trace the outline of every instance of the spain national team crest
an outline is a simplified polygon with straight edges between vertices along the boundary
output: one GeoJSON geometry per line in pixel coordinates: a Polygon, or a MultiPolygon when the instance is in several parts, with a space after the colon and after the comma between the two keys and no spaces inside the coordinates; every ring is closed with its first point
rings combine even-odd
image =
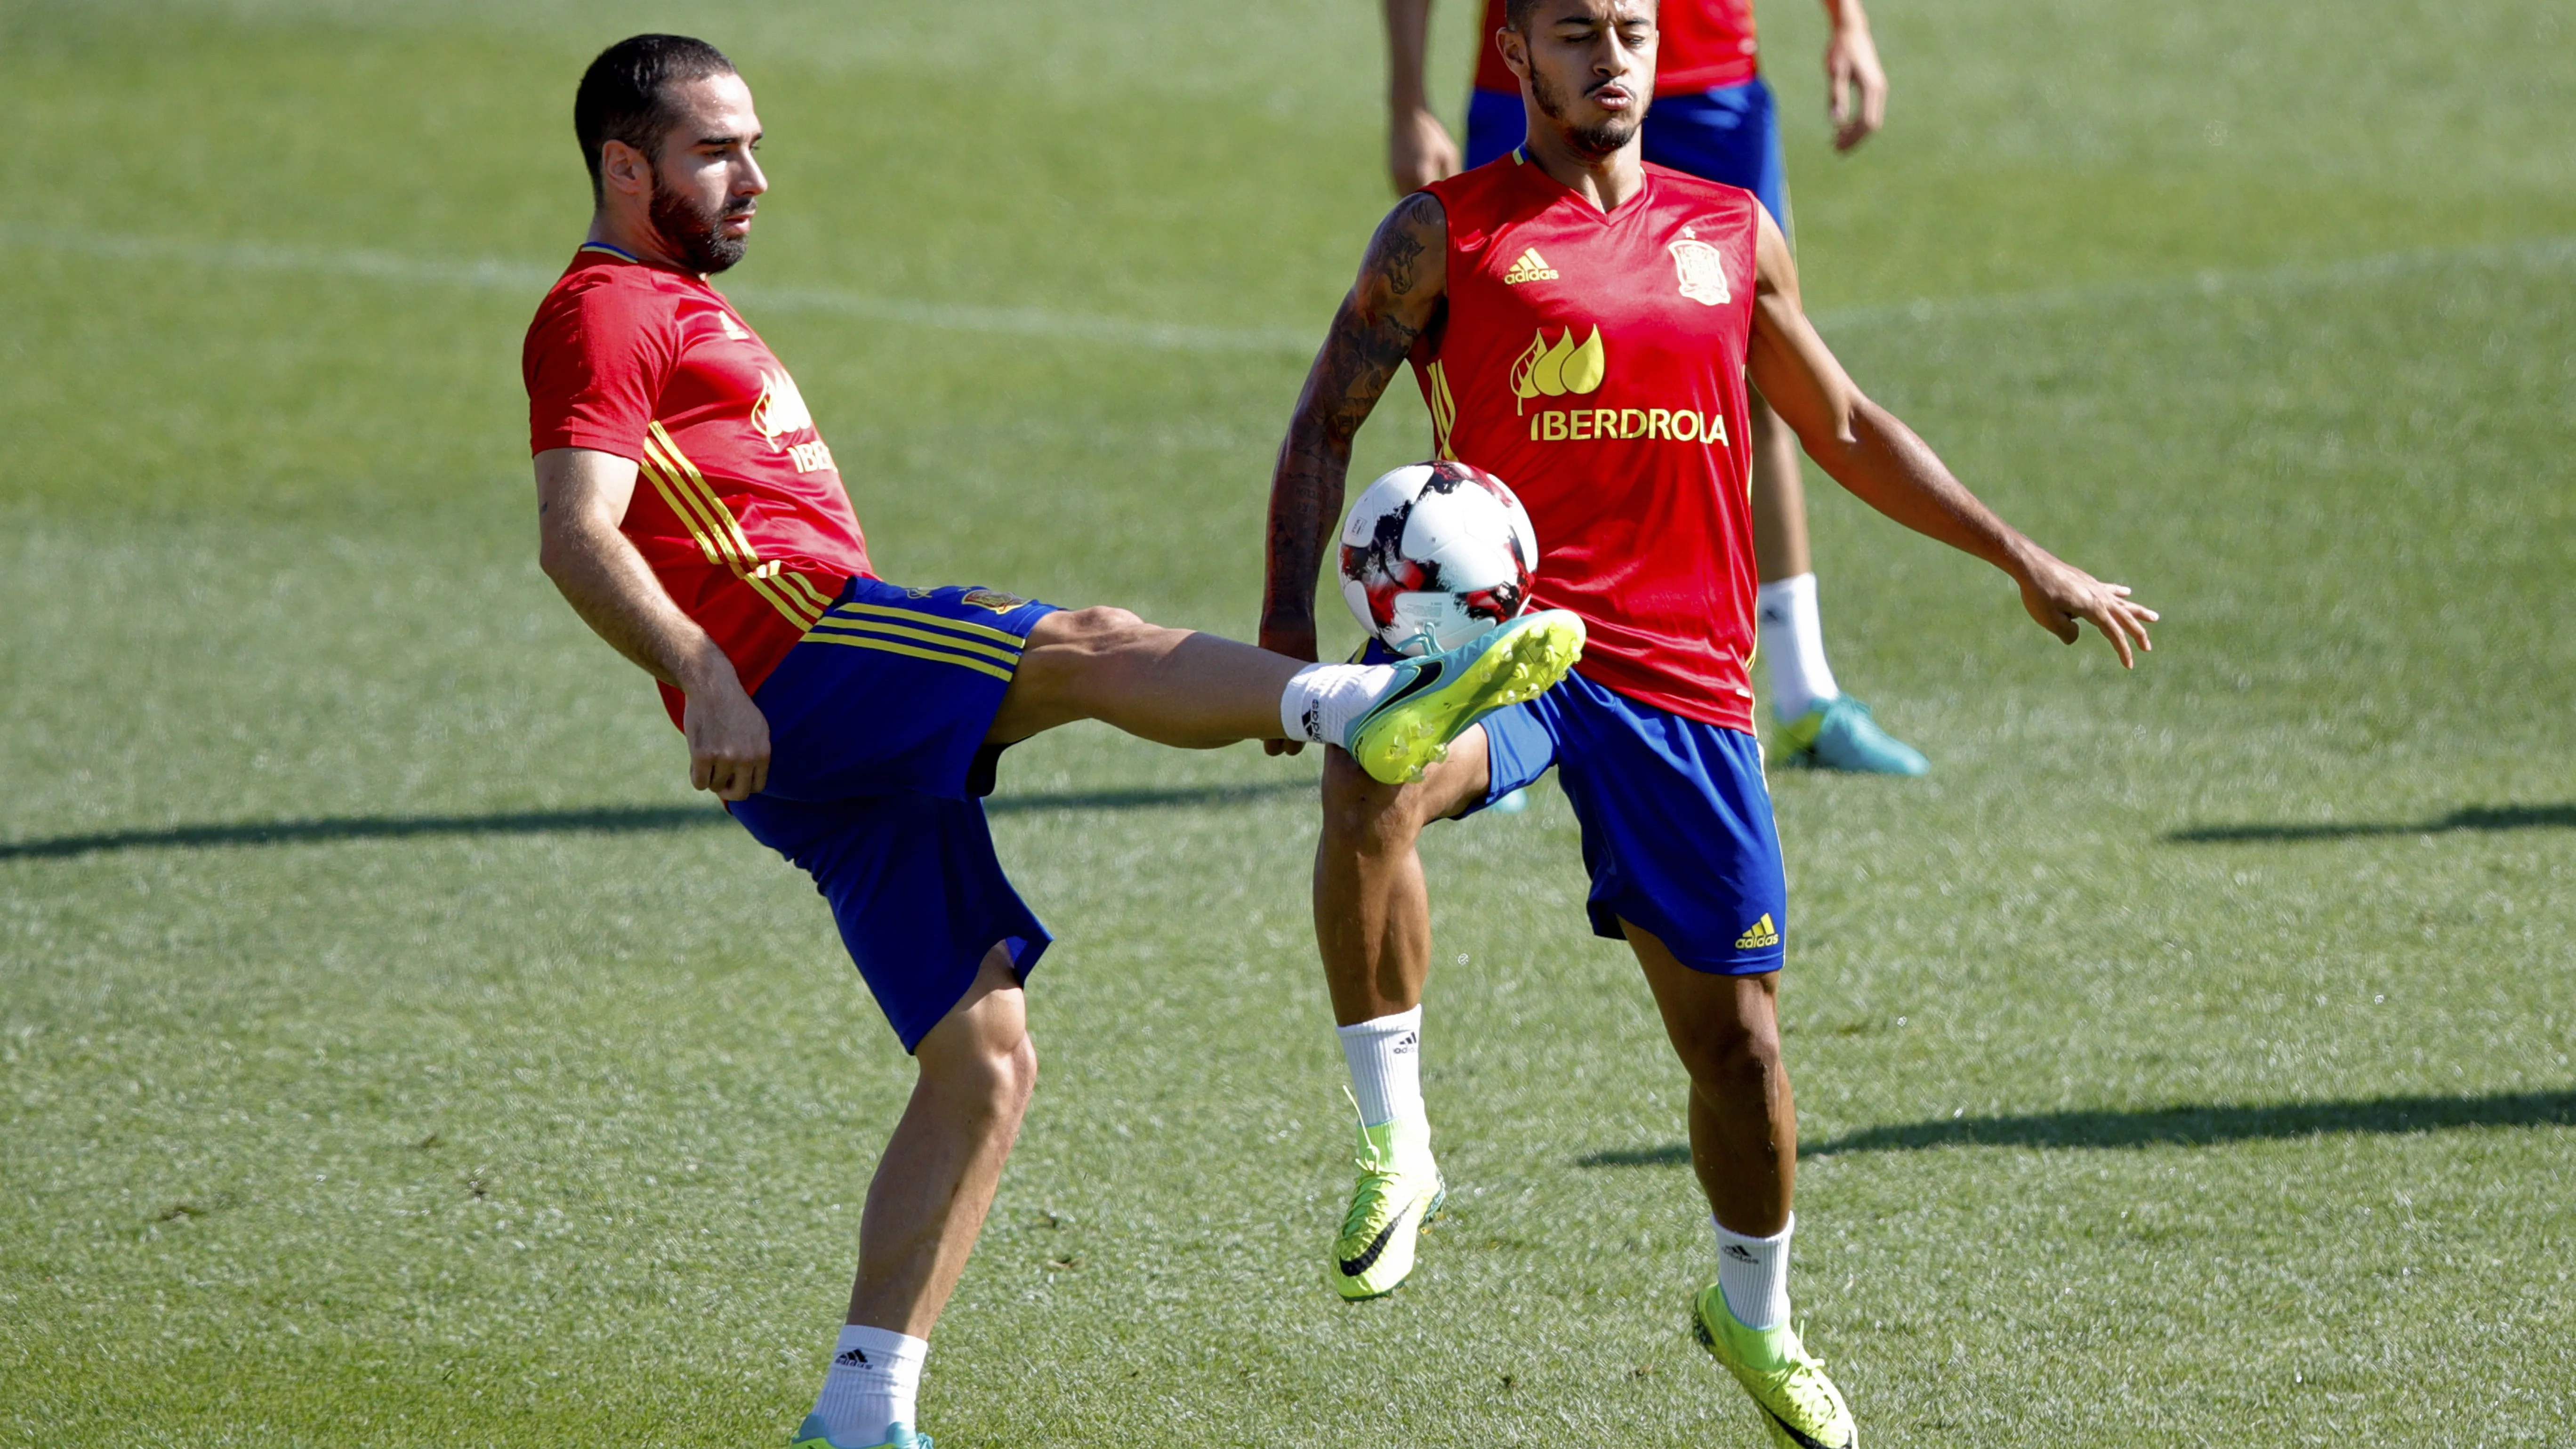
{"type": "Polygon", "coordinates": [[[1692,229],[1685,226],[1681,237],[1667,247],[1676,263],[1679,292],[1682,296],[1709,306],[1725,304],[1731,300],[1722,253],[1717,247],[1697,239],[1692,229]]]}

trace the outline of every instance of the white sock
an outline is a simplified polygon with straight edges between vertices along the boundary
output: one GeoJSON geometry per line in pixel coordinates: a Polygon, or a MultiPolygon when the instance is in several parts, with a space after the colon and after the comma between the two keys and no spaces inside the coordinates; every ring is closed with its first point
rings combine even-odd
{"type": "Polygon", "coordinates": [[[860,1325],[845,1325],[840,1332],[833,1359],[813,1410],[833,1444],[852,1446],[877,1446],[888,1442],[891,1424],[914,1425],[918,1388],[929,1344],[924,1340],[890,1330],[860,1325]]]}
{"type": "Polygon", "coordinates": [[[1420,1086],[1420,1029],[1423,1011],[1419,1004],[1411,1010],[1336,1029],[1350,1070],[1354,1094],[1364,1124],[1374,1126],[1400,1120],[1412,1123],[1424,1123],[1427,1117],[1420,1086]]]}
{"type": "Polygon", "coordinates": [[[1816,703],[1838,697],[1840,693],[1826,657],[1814,574],[1808,573],[1759,585],[1758,597],[1758,650],[1766,662],[1776,716],[1785,722],[1801,717],[1816,703]]]}
{"type": "Polygon", "coordinates": [[[1787,1282],[1794,1213],[1776,1236],[1766,1238],[1738,1234],[1712,1219],[1718,1243],[1719,1279],[1729,1312],[1748,1328],[1769,1329],[1787,1323],[1790,1312],[1787,1282]]]}
{"type": "Polygon", "coordinates": [[[1350,722],[1364,712],[1388,688],[1396,673],[1391,665],[1314,664],[1300,670],[1287,684],[1279,706],[1285,739],[1340,745],[1350,722]]]}

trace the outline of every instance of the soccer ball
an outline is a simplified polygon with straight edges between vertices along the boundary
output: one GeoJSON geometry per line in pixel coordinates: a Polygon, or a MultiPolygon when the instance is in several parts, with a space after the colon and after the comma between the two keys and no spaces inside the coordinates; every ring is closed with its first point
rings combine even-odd
{"type": "Polygon", "coordinates": [[[1443,460],[1399,467],[1370,483],[1350,509],[1341,534],[1340,568],[1344,598],[1364,628],[1399,654],[1415,656],[1455,649],[1523,611],[1539,554],[1535,534],[1524,507],[1500,478],[1467,464],[1443,460]]]}

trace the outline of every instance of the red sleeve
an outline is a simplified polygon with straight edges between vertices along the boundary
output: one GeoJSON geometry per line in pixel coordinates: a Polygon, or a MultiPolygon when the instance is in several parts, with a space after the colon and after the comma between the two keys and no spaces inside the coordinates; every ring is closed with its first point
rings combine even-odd
{"type": "Polygon", "coordinates": [[[646,289],[591,282],[562,288],[548,298],[532,324],[523,353],[523,375],[530,400],[531,454],[567,447],[587,448],[640,460],[647,426],[677,358],[677,319],[666,298],[646,289]]]}

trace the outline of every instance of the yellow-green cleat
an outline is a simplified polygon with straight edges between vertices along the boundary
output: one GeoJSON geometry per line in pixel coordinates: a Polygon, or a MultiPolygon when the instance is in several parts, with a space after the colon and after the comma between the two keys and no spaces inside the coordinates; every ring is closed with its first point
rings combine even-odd
{"type": "Polygon", "coordinates": [[[1561,680],[1581,655],[1586,633],[1580,618],[1565,610],[1545,610],[1519,616],[1453,651],[1395,663],[1396,679],[1371,707],[1350,724],[1341,743],[1368,774],[1384,783],[1399,784],[1419,779],[1429,766],[1445,758],[1449,743],[1492,711],[1535,698],[1561,680]]]}
{"type": "Polygon", "coordinates": [[[1700,1343],[1739,1381],[1761,1410],[1775,1449],[1851,1449],[1857,1443],[1856,1429],[1846,1403],[1819,1360],[1808,1354],[1792,1326],[1786,1323],[1763,1331],[1746,1327],[1732,1315],[1719,1285],[1711,1284],[1694,1303],[1693,1330],[1700,1343]]]}
{"type": "Polygon", "coordinates": [[[1333,1282],[1344,1300],[1361,1300],[1389,1294],[1413,1272],[1420,1231],[1437,1217],[1445,1203],[1445,1186],[1429,1148],[1427,1125],[1393,1122],[1360,1128],[1359,1179],[1334,1251],[1333,1282]]]}

